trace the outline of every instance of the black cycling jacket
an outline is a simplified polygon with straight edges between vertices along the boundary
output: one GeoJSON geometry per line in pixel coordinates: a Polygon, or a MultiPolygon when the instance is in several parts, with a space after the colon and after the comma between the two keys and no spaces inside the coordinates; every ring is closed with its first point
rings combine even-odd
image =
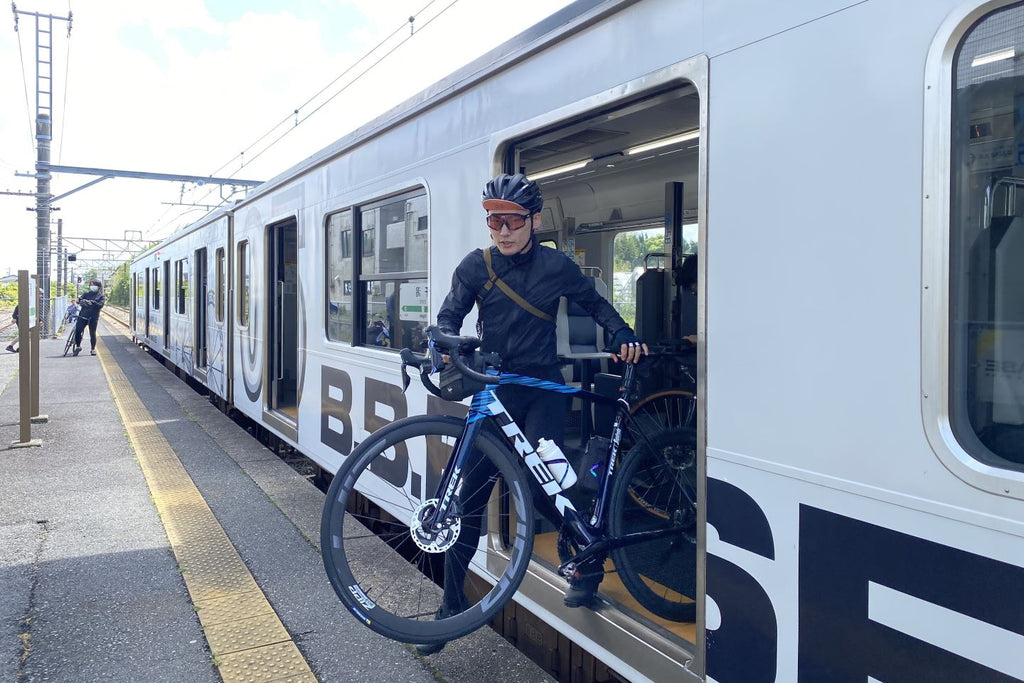
{"type": "Polygon", "coordinates": [[[79,297],[80,308],[79,312],[79,316],[86,320],[98,319],[100,309],[105,305],[105,296],[101,290],[96,292],[88,291],[79,297]],[[86,301],[93,302],[87,304],[86,301]]]}
{"type": "MultiPolygon", "coordinates": [[[[475,304],[479,295],[483,296],[478,316],[482,350],[499,352],[505,370],[534,376],[559,363],[556,351],[556,324],[543,320],[524,309],[495,286],[485,292],[484,287],[489,278],[481,248],[469,253],[461,262],[453,275],[451,288],[437,316],[438,327],[447,334],[460,334],[464,318],[475,304]]],[[[495,247],[490,247],[494,272],[514,291],[538,309],[556,319],[560,295],[576,302],[613,336],[615,344],[637,340],[632,331],[608,301],[601,296],[575,263],[562,252],[538,245],[535,240],[529,252],[506,257],[495,247]]]]}

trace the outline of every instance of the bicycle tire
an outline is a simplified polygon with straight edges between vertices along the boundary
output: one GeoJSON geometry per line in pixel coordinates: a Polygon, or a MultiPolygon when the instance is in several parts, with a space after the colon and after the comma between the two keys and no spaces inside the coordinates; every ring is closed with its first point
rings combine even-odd
{"type": "Polygon", "coordinates": [[[74,344],[75,329],[73,327],[70,332],[64,349],[63,356],[67,357],[66,356],[72,348],[74,344]]]}
{"type": "MultiPolygon", "coordinates": [[[[439,618],[444,595],[445,555],[457,548],[462,552],[472,552],[472,542],[460,547],[459,540],[444,550],[430,551],[414,540],[411,525],[422,499],[411,494],[409,465],[400,466],[406,453],[412,462],[425,463],[428,439],[445,446],[441,455],[428,460],[446,464],[452,445],[463,431],[465,421],[445,416],[419,416],[400,420],[374,433],[357,447],[340,468],[328,491],[321,523],[321,546],[325,569],[335,591],[347,608],[369,628],[396,641],[421,644],[443,643],[468,634],[489,622],[514,595],[530,563],[533,541],[534,514],[528,476],[505,442],[482,430],[475,443],[474,462],[465,466],[462,474],[468,476],[472,467],[493,465],[502,480],[490,497],[499,496],[497,508],[491,503],[484,509],[484,551],[474,553],[472,565],[490,578],[482,581],[468,580],[465,588],[467,607],[458,613],[439,618]],[[387,482],[380,475],[406,480],[402,485],[387,482]],[[499,542],[486,530],[507,532],[499,542]]],[[[420,478],[420,488],[432,496],[434,484],[420,478]]],[[[494,483],[478,487],[483,495],[494,483]]]]}
{"type": "Polygon", "coordinates": [[[675,529],[677,533],[614,549],[611,554],[617,573],[629,592],[642,606],[659,617],[682,622],[695,620],[696,604],[689,599],[696,595],[696,433],[691,427],[675,427],[664,430],[633,446],[625,455],[613,486],[609,516],[609,533],[616,538],[635,532],[675,529]],[[652,509],[658,509],[663,514],[651,514],[652,509]]]}
{"type": "MultiPolygon", "coordinates": [[[[679,389],[671,389],[655,393],[646,397],[631,407],[629,420],[620,443],[619,453],[626,453],[638,443],[643,442],[645,438],[665,430],[684,427],[694,428],[696,416],[696,405],[694,393],[679,389]]],[[[668,513],[647,505],[647,512],[666,519],[668,513]]],[[[644,505],[644,498],[631,490],[630,493],[638,504],[644,505]]]]}

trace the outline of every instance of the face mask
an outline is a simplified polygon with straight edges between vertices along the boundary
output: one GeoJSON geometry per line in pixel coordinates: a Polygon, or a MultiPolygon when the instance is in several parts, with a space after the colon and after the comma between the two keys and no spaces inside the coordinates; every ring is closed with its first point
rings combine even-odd
{"type": "Polygon", "coordinates": [[[90,286],[90,291],[95,292],[96,292],[100,289],[98,288],[100,287],[94,285],[90,286]]]}

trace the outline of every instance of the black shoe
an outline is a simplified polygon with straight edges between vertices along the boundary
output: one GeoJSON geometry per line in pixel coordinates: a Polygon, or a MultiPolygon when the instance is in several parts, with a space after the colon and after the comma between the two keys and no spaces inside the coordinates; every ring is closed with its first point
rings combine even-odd
{"type": "Polygon", "coordinates": [[[73,356],[77,357],[79,354],[81,350],[81,346],[76,345],[73,349],[73,356]]]}
{"type": "Polygon", "coordinates": [[[90,350],[90,354],[91,356],[95,356],[96,355],[96,351],[94,348],[90,350]]]}
{"type": "Polygon", "coordinates": [[[13,353],[13,352],[17,352],[16,351],[13,347],[13,345],[9,344],[8,346],[7,344],[6,350],[13,353]]]}
{"type": "Polygon", "coordinates": [[[570,586],[564,597],[564,605],[571,608],[588,607],[594,603],[598,587],[604,576],[603,570],[600,566],[597,570],[584,573],[578,568],[569,582],[570,586]]]}
{"type": "MultiPolygon", "coordinates": [[[[440,652],[446,645],[447,641],[434,644],[417,644],[414,646],[417,653],[421,656],[429,656],[440,652]]],[[[444,604],[436,611],[435,620],[447,618],[462,611],[457,612],[449,609],[446,604],[444,604]]]]}
{"type": "Polygon", "coordinates": [[[415,645],[415,649],[418,654],[425,657],[438,653],[444,648],[447,643],[445,642],[431,645],[421,644],[415,645]]]}

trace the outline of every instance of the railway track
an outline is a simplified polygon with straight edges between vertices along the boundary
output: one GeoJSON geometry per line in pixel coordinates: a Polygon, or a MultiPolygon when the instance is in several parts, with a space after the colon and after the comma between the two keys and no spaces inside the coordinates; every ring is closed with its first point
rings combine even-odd
{"type": "Polygon", "coordinates": [[[130,317],[128,308],[107,303],[101,310],[105,317],[105,319],[113,322],[128,330],[129,326],[130,317]]]}

